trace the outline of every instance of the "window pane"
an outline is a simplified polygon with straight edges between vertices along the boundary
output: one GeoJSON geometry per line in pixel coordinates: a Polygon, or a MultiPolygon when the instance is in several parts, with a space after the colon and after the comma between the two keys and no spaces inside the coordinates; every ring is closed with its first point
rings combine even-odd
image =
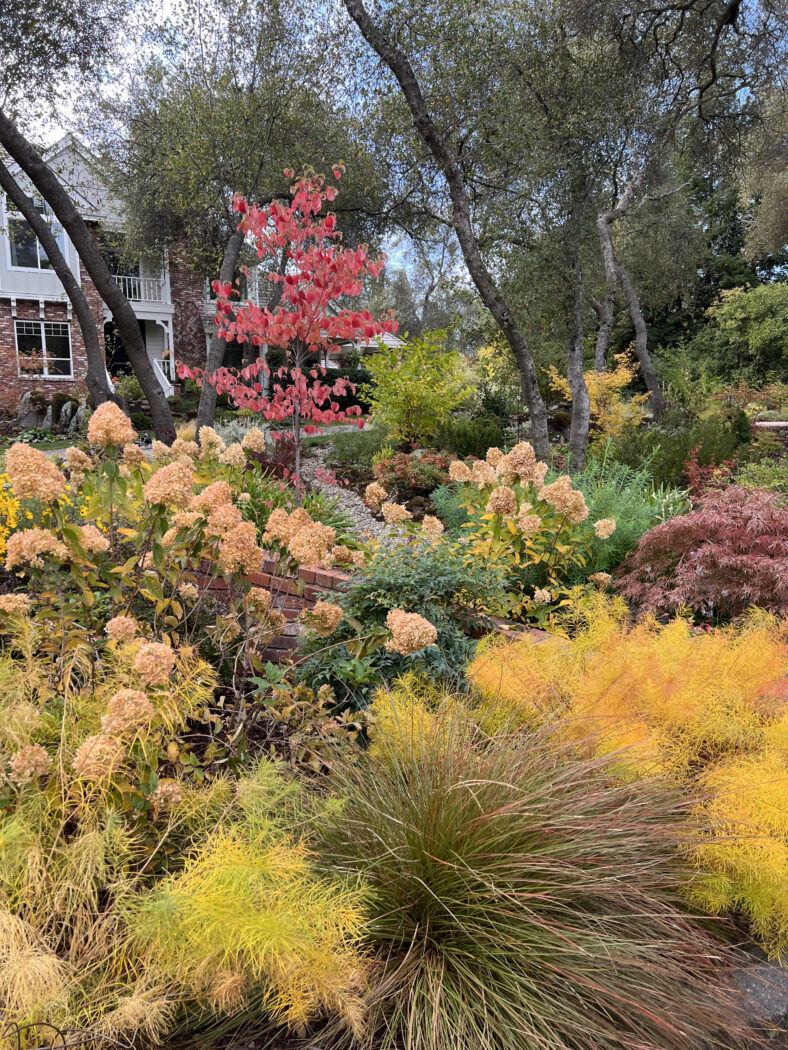
{"type": "MultiPolygon", "coordinates": [[[[60,249],[61,253],[65,254],[65,241],[63,229],[54,220],[51,225],[51,231],[60,249]]],[[[42,246],[38,245],[40,267],[43,269],[51,269],[52,265],[45,252],[42,246]]]]}
{"type": "Polygon", "coordinates": [[[48,375],[71,375],[71,356],[69,334],[69,325],[65,323],[46,322],[44,326],[46,342],[46,358],[48,375]]]}
{"type": "Polygon", "coordinates": [[[38,244],[35,235],[25,219],[21,218],[10,218],[8,223],[11,259],[11,265],[28,268],[38,268],[38,244]]]}
{"type": "Polygon", "coordinates": [[[36,374],[40,375],[44,373],[44,359],[41,326],[39,322],[29,321],[16,321],[17,348],[19,359],[20,371],[25,374],[36,374]]]}

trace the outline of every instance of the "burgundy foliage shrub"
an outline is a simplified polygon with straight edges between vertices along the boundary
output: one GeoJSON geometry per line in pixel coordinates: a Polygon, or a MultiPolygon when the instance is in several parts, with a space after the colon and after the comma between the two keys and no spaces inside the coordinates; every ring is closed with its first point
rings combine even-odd
{"type": "Polygon", "coordinates": [[[753,604],[775,612],[788,613],[788,508],[778,505],[773,493],[730,486],[724,489],[708,489],[697,495],[694,509],[688,514],[671,519],[647,532],[619,570],[615,584],[617,592],[642,609],[669,614],[685,605],[704,616],[719,619],[736,617],[753,604]]]}

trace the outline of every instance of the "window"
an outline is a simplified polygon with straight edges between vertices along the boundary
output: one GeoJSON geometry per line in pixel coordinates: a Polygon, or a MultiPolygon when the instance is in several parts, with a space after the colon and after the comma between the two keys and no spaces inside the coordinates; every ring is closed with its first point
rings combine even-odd
{"type": "Polygon", "coordinates": [[[20,374],[47,378],[60,377],[72,378],[72,366],[70,332],[70,324],[63,322],[17,320],[15,324],[18,357],[20,374]]]}
{"type": "MultiPolygon", "coordinates": [[[[53,267],[28,223],[8,199],[6,204],[11,266],[20,268],[49,270],[53,267]]],[[[61,252],[65,252],[65,240],[63,230],[43,204],[36,202],[37,209],[47,219],[61,252]]]]}

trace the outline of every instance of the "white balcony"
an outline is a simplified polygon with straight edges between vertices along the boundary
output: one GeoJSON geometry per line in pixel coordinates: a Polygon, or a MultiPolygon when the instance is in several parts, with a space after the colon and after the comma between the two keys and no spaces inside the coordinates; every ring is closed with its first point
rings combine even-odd
{"type": "Polygon", "coordinates": [[[114,279],[128,300],[139,302],[154,302],[159,303],[163,301],[163,294],[164,282],[160,277],[125,275],[115,274],[114,279]]]}

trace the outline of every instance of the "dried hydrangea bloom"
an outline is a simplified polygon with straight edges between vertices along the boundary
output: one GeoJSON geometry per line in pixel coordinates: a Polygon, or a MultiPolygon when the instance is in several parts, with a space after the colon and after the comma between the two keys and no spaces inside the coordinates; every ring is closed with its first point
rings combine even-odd
{"type": "Polygon", "coordinates": [[[129,468],[133,469],[137,468],[146,461],[146,456],[144,451],[138,446],[132,443],[124,445],[122,458],[125,465],[129,468]]]}
{"type": "Polygon", "coordinates": [[[196,441],[176,438],[171,447],[171,453],[174,458],[186,458],[192,460],[196,459],[199,454],[199,447],[196,441]]]}
{"type": "Polygon", "coordinates": [[[538,461],[534,469],[534,474],[532,484],[538,489],[543,485],[548,469],[548,464],[543,461],[538,461]]]}
{"type": "Polygon", "coordinates": [[[610,584],[612,580],[612,576],[605,572],[597,572],[590,575],[589,580],[597,585],[601,589],[606,589],[610,584]]]}
{"type": "Polygon", "coordinates": [[[157,808],[173,808],[182,802],[183,798],[183,790],[181,785],[177,780],[170,778],[161,778],[154,792],[152,793],[151,798],[157,808]]]}
{"type": "Polygon", "coordinates": [[[352,552],[352,563],[355,567],[360,568],[365,567],[367,556],[365,550],[357,550],[352,552]]]}
{"type": "Polygon", "coordinates": [[[196,511],[186,510],[182,510],[174,514],[172,520],[173,527],[177,529],[186,529],[190,528],[196,523],[201,520],[202,515],[196,511]]]}
{"type": "Polygon", "coordinates": [[[224,441],[212,427],[204,426],[200,428],[198,439],[203,458],[207,456],[209,457],[218,456],[225,451],[226,446],[224,441]]]}
{"type": "Polygon", "coordinates": [[[27,444],[15,443],[6,453],[6,472],[9,477],[12,490],[17,499],[35,498],[45,502],[53,502],[61,496],[66,486],[66,478],[51,460],[41,451],[27,444]]]}
{"type": "Polygon", "coordinates": [[[523,503],[519,509],[516,518],[516,526],[523,536],[528,537],[536,534],[541,528],[541,519],[538,514],[531,513],[532,507],[531,503],[523,503]]]}
{"type": "Polygon", "coordinates": [[[283,508],[275,508],[270,515],[262,539],[263,543],[273,543],[287,544],[291,538],[304,527],[314,524],[313,520],[307,511],[303,508],[297,508],[290,513],[283,508]]]}
{"type": "Polygon", "coordinates": [[[210,484],[193,496],[190,502],[190,510],[199,511],[207,515],[214,511],[219,507],[232,502],[232,488],[228,482],[220,480],[210,484]]]}
{"type": "Polygon", "coordinates": [[[534,591],[533,598],[534,603],[538,605],[547,605],[551,603],[553,599],[550,590],[541,588],[534,591]]]}
{"type": "Polygon", "coordinates": [[[405,506],[395,503],[387,501],[382,504],[381,511],[385,522],[390,525],[397,525],[411,519],[412,515],[405,506]]]}
{"type": "Polygon", "coordinates": [[[343,565],[349,565],[353,563],[353,553],[350,548],[345,545],[341,544],[333,547],[331,551],[331,557],[334,564],[343,565]]]}
{"type": "Polygon", "coordinates": [[[110,640],[122,644],[130,641],[136,636],[138,628],[137,621],[132,617],[121,614],[110,619],[105,626],[105,631],[110,640]]]}
{"type": "Polygon", "coordinates": [[[175,666],[176,658],[175,653],[171,647],[162,643],[154,642],[148,642],[143,644],[135,656],[133,662],[133,669],[146,684],[156,687],[167,683],[175,666]]]}
{"type": "Polygon", "coordinates": [[[496,469],[498,477],[502,480],[511,483],[519,481],[526,485],[534,482],[537,461],[535,451],[529,442],[520,442],[506,455],[499,460],[496,469]]]}
{"type": "Polygon", "coordinates": [[[317,601],[311,610],[305,610],[302,616],[305,623],[321,637],[328,637],[336,631],[344,617],[343,609],[338,605],[324,601],[317,601]]]}
{"type": "Polygon", "coordinates": [[[196,584],[187,581],[180,584],[178,588],[178,593],[181,598],[188,601],[196,601],[199,596],[199,589],[196,584]]]}
{"type": "Polygon", "coordinates": [[[243,519],[240,510],[232,504],[225,504],[212,511],[208,517],[205,531],[208,536],[220,537],[236,526],[241,523],[243,519]]]}
{"type": "Polygon", "coordinates": [[[610,537],[616,529],[616,522],[612,519],[600,519],[594,523],[594,529],[597,537],[604,540],[610,537]]]}
{"type": "Polygon", "coordinates": [[[486,462],[481,460],[477,460],[473,462],[471,469],[471,481],[480,489],[488,485],[496,485],[498,480],[495,469],[486,462]]]}
{"type": "Polygon", "coordinates": [[[220,462],[229,466],[242,468],[246,466],[246,454],[241,444],[236,442],[227,447],[220,455],[220,462]]]}
{"type": "Polygon", "coordinates": [[[238,503],[245,504],[249,503],[251,500],[251,494],[248,492],[240,492],[236,498],[238,503]]]}
{"type": "Polygon", "coordinates": [[[91,415],[88,425],[87,437],[90,443],[104,448],[111,445],[122,446],[134,442],[138,436],[129,419],[117,404],[107,401],[100,405],[91,415]]]}
{"type": "Polygon", "coordinates": [[[69,556],[68,548],[50,532],[40,528],[35,528],[15,533],[8,538],[6,552],[6,569],[11,570],[20,565],[27,564],[36,568],[45,568],[45,557],[61,562],[67,560],[69,556]]]}
{"type": "Polygon", "coordinates": [[[154,439],[151,448],[151,457],[154,462],[170,462],[173,458],[172,448],[158,439],[154,439]]]}
{"type": "Polygon", "coordinates": [[[422,531],[431,542],[435,542],[444,534],[444,525],[438,518],[432,515],[425,515],[422,521],[421,526],[422,531]]]}
{"type": "Polygon", "coordinates": [[[83,547],[88,551],[94,553],[103,553],[110,549],[110,541],[94,524],[88,524],[79,527],[81,535],[81,542],[83,547]]]}
{"type": "Polygon", "coordinates": [[[221,571],[226,575],[232,575],[238,572],[249,573],[260,571],[265,552],[257,544],[256,528],[253,522],[243,522],[225,534],[224,538],[220,544],[218,556],[218,564],[221,571]]]}
{"type": "Polygon", "coordinates": [[[254,453],[263,454],[266,449],[265,433],[256,427],[249,429],[243,438],[241,444],[244,449],[254,453]]]}
{"type": "Polygon", "coordinates": [[[80,745],[75,754],[72,765],[75,772],[78,776],[90,780],[97,781],[107,778],[118,768],[122,761],[125,753],[122,744],[117,738],[101,733],[89,737],[80,745]]]}
{"type": "Polygon", "coordinates": [[[514,514],[517,508],[517,499],[513,490],[506,486],[500,486],[492,490],[486,505],[486,513],[502,516],[510,516],[514,514]]]}
{"type": "Polygon", "coordinates": [[[335,543],[336,535],[335,530],[318,522],[313,522],[300,528],[288,542],[288,550],[291,556],[301,565],[307,565],[327,568],[332,564],[331,551],[335,543]]]}
{"type": "Polygon", "coordinates": [[[472,476],[471,471],[463,461],[459,460],[454,460],[449,465],[449,477],[452,482],[465,483],[472,481],[472,476]]]}
{"type": "Polygon", "coordinates": [[[155,505],[165,505],[175,507],[186,507],[192,498],[194,482],[194,472],[190,462],[179,460],[161,467],[152,475],[143,488],[143,494],[148,503],[155,505]]]}
{"type": "Polygon", "coordinates": [[[485,457],[486,462],[495,469],[504,455],[501,449],[497,447],[492,447],[487,450],[485,457]]]}
{"type": "Polygon", "coordinates": [[[9,777],[15,783],[20,785],[45,775],[50,771],[52,764],[51,756],[41,744],[33,744],[24,747],[17,751],[11,756],[9,777]]]}
{"type": "Polygon", "coordinates": [[[72,446],[65,450],[65,465],[72,475],[76,473],[83,475],[91,471],[93,466],[92,460],[82,450],[72,446]]]}
{"type": "Polygon", "coordinates": [[[272,596],[270,592],[260,587],[252,587],[247,596],[248,605],[254,616],[263,616],[271,610],[272,600],[272,596]]]}
{"type": "Polygon", "coordinates": [[[385,645],[386,650],[404,655],[419,651],[435,643],[437,639],[437,628],[429,621],[418,614],[405,612],[395,609],[389,612],[386,619],[386,625],[391,632],[392,637],[385,645]]]}
{"type": "Polygon", "coordinates": [[[139,731],[147,728],[156,710],[146,694],[138,690],[125,688],[117,691],[108,702],[106,712],[101,720],[102,733],[121,739],[135,736],[139,731]]]}
{"type": "Polygon", "coordinates": [[[374,512],[378,512],[383,504],[388,499],[388,494],[383,486],[376,482],[372,482],[366,486],[364,500],[366,505],[374,512]]]}
{"type": "Polygon", "coordinates": [[[587,519],[589,512],[582,492],[573,489],[569,476],[565,475],[560,477],[554,482],[540,489],[538,495],[540,500],[547,502],[551,507],[573,524],[578,524],[587,519]]]}
{"type": "Polygon", "coordinates": [[[0,594],[0,613],[9,616],[19,616],[27,614],[31,606],[31,600],[27,595],[19,593],[0,594]]]}

